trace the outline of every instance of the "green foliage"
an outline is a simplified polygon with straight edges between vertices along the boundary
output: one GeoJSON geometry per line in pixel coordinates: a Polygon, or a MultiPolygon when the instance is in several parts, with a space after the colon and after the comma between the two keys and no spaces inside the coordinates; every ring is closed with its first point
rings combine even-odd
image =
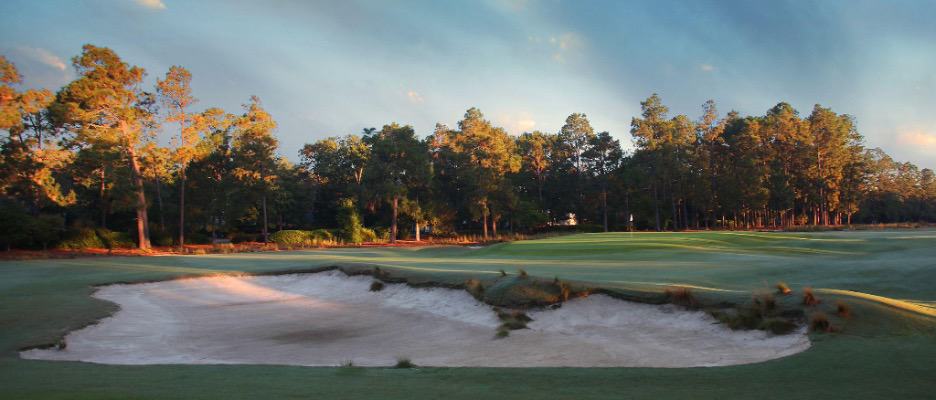
{"type": "Polygon", "coordinates": [[[32,241],[40,245],[43,249],[47,249],[49,245],[57,242],[62,236],[65,230],[64,225],[64,219],[58,215],[52,215],[44,214],[31,219],[28,225],[28,229],[32,241]]]}
{"type": "Polygon", "coordinates": [[[324,229],[311,230],[313,231],[299,230],[283,230],[275,232],[270,236],[270,240],[280,246],[289,248],[313,246],[317,246],[333,241],[333,235],[328,231],[324,229]]]}
{"type": "Polygon", "coordinates": [[[309,236],[308,231],[296,230],[282,230],[274,233],[270,236],[270,240],[278,245],[286,247],[297,247],[307,245],[309,240],[309,236]]]}
{"type": "Polygon", "coordinates": [[[99,248],[112,249],[131,248],[136,245],[128,233],[124,232],[116,232],[101,228],[94,229],[88,228],[78,228],[66,232],[65,237],[58,245],[58,248],[76,250],[99,248]]]}
{"type": "Polygon", "coordinates": [[[36,248],[47,249],[49,245],[58,242],[64,231],[64,220],[61,216],[44,214],[33,216],[26,213],[25,209],[14,203],[3,201],[0,205],[0,246],[7,248],[17,247],[24,248],[36,248]]]}
{"type": "Polygon", "coordinates": [[[7,248],[11,248],[15,245],[19,245],[28,239],[28,232],[21,228],[26,225],[29,217],[25,210],[16,203],[5,201],[0,202],[0,244],[7,248]]]}
{"type": "Polygon", "coordinates": [[[417,366],[410,360],[406,358],[401,358],[399,359],[398,359],[394,367],[395,368],[401,369],[416,368],[417,366]]]}
{"type": "Polygon", "coordinates": [[[59,248],[73,250],[78,250],[96,248],[104,248],[106,247],[103,240],[98,235],[95,229],[85,228],[80,228],[65,232],[65,237],[58,245],[59,248]]]}
{"type": "Polygon", "coordinates": [[[337,217],[339,226],[340,238],[347,243],[357,244],[363,242],[363,227],[360,216],[352,199],[342,199],[339,204],[338,214],[337,217]]]}
{"type": "Polygon", "coordinates": [[[131,248],[136,245],[128,233],[111,231],[107,229],[97,228],[95,232],[102,242],[105,248],[112,249],[127,248],[131,248]]]}
{"type": "Polygon", "coordinates": [[[376,232],[372,229],[368,228],[364,228],[362,227],[360,231],[361,233],[361,238],[363,242],[374,242],[378,241],[378,236],[376,232]]]}
{"type": "Polygon", "coordinates": [[[172,235],[168,232],[163,230],[155,229],[151,231],[151,243],[157,246],[168,247],[173,246],[175,242],[172,235]]]}

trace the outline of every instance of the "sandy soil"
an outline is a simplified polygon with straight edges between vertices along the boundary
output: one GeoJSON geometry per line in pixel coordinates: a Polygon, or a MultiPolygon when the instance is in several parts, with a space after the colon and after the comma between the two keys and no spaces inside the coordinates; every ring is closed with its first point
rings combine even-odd
{"type": "Polygon", "coordinates": [[[388,285],[381,292],[369,292],[370,278],[333,271],[324,273],[250,277],[212,277],[128,285],[114,285],[101,288],[93,296],[120,304],[120,311],[97,324],[68,334],[66,350],[32,350],[21,353],[25,359],[72,360],[112,364],[277,364],[337,367],[350,361],[360,366],[388,366],[405,357],[422,366],[473,366],[508,367],[561,366],[590,367],[681,367],[729,365],[759,362],[805,351],[810,344],[805,332],[773,337],[759,331],[732,331],[717,323],[705,313],[684,311],[670,306],[656,306],[625,302],[599,295],[571,301],[556,310],[531,311],[530,329],[514,331],[506,339],[493,338],[499,322],[490,308],[459,289],[418,289],[399,284],[388,285]]]}

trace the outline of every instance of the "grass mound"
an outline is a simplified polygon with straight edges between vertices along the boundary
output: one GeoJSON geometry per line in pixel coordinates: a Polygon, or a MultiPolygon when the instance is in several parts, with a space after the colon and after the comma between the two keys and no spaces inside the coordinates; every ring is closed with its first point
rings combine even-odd
{"type": "Polygon", "coordinates": [[[518,308],[541,307],[557,303],[563,300],[563,291],[561,287],[550,282],[546,282],[525,276],[508,277],[499,278],[493,285],[484,289],[482,298],[484,302],[498,307],[511,308],[518,308]]]}

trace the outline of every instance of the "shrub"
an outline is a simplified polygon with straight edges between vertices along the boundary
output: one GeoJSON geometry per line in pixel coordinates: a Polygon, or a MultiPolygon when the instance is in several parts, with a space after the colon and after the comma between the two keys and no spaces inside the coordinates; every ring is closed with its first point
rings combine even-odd
{"type": "Polygon", "coordinates": [[[414,368],[417,366],[416,365],[406,358],[400,358],[395,365],[394,368],[414,368]]]}
{"type": "Polygon", "coordinates": [[[131,248],[135,246],[135,243],[128,233],[111,231],[104,228],[99,228],[94,231],[100,238],[106,248],[110,249],[127,248],[131,248]]]}
{"type": "Polygon", "coordinates": [[[317,246],[333,240],[332,233],[324,229],[311,230],[313,231],[297,230],[283,230],[275,232],[270,236],[270,240],[275,243],[280,247],[291,248],[311,246],[317,246]]]}
{"type": "Polygon", "coordinates": [[[312,240],[314,244],[320,244],[323,242],[329,242],[334,240],[334,235],[329,230],[323,229],[315,229],[317,230],[307,231],[308,236],[312,240]]]}
{"type": "Polygon", "coordinates": [[[363,242],[362,231],[363,227],[360,216],[352,199],[341,199],[339,203],[337,218],[341,235],[341,239],[348,243],[356,244],[363,242]]]}
{"type": "Polygon", "coordinates": [[[274,233],[270,236],[270,240],[280,246],[287,247],[299,247],[305,245],[309,239],[309,235],[307,231],[295,230],[281,230],[274,233]]]}
{"type": "Polygon", "coordinates": [[[94,229],[86,228],[81,228],[75,230],[67,231],[63,240],[59,243],[58,248],[72,250],[79,250],[95,248],[105,248],[105,244],[97,234],[94,229]]]}
{"type": "Polygon", "coordinates": [[[185,239],[187,244],[211,244],[211,237],[203,233],[197,232],[190,232],[192,233],[187,233],[185,239]]]}
{"type": "Polygon", "coordinates": [[[376,242],[378,239],[376,232],[372,229],[362,227],[360,231],[361,235],[361,238],[363,242],[376,242]]]}
{"type": "Polygon", "coordinates": [[[19,246],[23,243],[29,240],[29,233],[22,227],[26,226],[30,217],[24,208],[15,202],[2,199],[0,199],[0,243],[8,250],[15,246],[19,246]]]}
{"type": "MultiPolygon", "coordinates": [[[[230,233],[226,236],[230,239],[232,243],[257,242],[259,238],[257,234],[236,231],[230,233]]],[[[191,234],[187,236],[187,242],[191,242],[191,234]]]]}
{"type": "Polygon", "coordinates": [[[43,250],[46,250],[50,244],[58,241],[64,231],[64,219],[58,215],[52,215],[44,214],[31,219],[28,226],[28,231],[32,241],[41,246],[43,250]]]}
{"type": "Polygon", "coordinates": [[[379,281],[373,281],[370,286],[370,291],[373,292],[378,292],[384,289],[385,286],[383,282],[379,281]]]}
{"type": "Polygon", "coordinates": [[[378,239],[384,241],[388,241],[390,237],[390,229],[385,227],[378,227],[374,229],[376,235],[378,239]]]}
{"type": "MultiPolygon", "coordinates": [[[[172,246],[175,242],[173,236],[169,233],[165,231],[159,230],[154,230],[151,234],[151,243],[154,245],[167,247],[172,246]]],[[[188,239],[185,240],[188,241],[188,239]]]]}

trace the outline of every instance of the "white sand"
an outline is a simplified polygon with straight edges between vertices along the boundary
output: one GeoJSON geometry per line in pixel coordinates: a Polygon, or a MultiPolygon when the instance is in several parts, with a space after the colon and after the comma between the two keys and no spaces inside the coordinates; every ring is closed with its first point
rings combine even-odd
{"type": "Polygon", "coordinates": [[[590,367],[681,367],[729,365],[759,362],[805,351],[811,345],[804,331],[775,337],[759,331],[731,331],[704,313],[684,311],[670,306],[656,306],[626,302],[599,295],[571,301],[556,310],[531,311],[530,329],[513,331],[506,339],[493,339],[498,320],[490,308],[461,290],[412,288],[394,283],[379,292],[369,292],[370,278],[333,271],[314,274],[248,277],[211,277],[142,284],[105,286],[93,296],[117,303],[121,308],[114,316],[66,336],[66,350],[32,350],[21,353],[25,359],[72,360],[111,364],[277,364],[319,366],[337,366],[351,361],[360,366],[388,366],[405,357],[422,366],[473,366],[508,367],[561,366],[590,367]]]}

